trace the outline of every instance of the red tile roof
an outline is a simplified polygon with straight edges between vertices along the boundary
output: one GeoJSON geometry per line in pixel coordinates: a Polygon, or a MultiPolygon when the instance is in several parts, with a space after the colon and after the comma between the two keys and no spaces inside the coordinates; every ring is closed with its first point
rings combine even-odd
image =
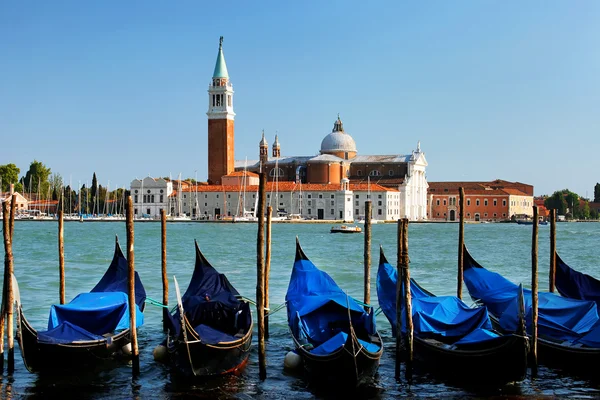
{"type": "MultiPolygon", "coordinates": [[[[279,182],[277,186],[275,182],[267,182],[266,187],[266,192],[277,191],[281,192],[304,191],[339,191],[342,185],[338,184],[304,184],[300,185],[290,181],[285,181],[283,182],[279,182]]],[[[199,192],[236,192],[240,191],[241,187],[237,185],[208,185],[206,186],[200,185],[197,187],[192,187],[182,188],[182,192],[195,192],[196,190],[199,192]]],[[[369,185],[365,183],[356,184],[350,183],[349,189],[353,191],[369,191],[369,185]]],[[[397,192],[398,190],[371,183],[370,185],[370,191],[378,191],[397,192]]],[[[256,192],[258,189],[258,185],[246,186],[246,192],[256,192]]]]}

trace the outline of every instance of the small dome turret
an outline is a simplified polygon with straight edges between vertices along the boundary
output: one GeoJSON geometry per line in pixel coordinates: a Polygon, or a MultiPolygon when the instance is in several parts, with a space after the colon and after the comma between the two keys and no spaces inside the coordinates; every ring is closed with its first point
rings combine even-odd
{"type": "Polygon", "coordinates": [[[343,152],[352,153],[356,153],[356,145],[354,139],[344,131],[342,122],[338,114],[338,118],[335,122],[332,132],[324,138],[321,144],[321,154],[333,154],[343,152]]]}

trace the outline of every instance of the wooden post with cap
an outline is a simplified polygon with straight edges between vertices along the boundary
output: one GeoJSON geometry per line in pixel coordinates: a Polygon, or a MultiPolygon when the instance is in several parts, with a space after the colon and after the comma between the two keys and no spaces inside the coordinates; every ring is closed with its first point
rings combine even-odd
{"type": "Polygon", "coordinates": [[[533,219],[532,242],[532,284],[531,288],[532,302],[532,334],[531,353],[532,363],[531,370],[534,377],[537,375],[537,343],[538,311],[538,228],[538,207],[533,205],[533,219]]]}
{"type": "Polygon", "coordinates": [[[138,376],[140,372],[139,355],[137,338],[136,317],[135,286],[135,274],[134,251],[134,234],[133,205],[131,195],[127,197],[126,221],[127,239],[128,282],[128,297],[130,317],[131,353],[132,351],[132,373],[134,377],[138,376]]]}
{"type": "Polygon", "coordinates": [[[464,202],[465,197],[464,188],[460,186],[459,191],[459,218],[460,222],[459,229],[458,257],[458,265],[457,288],[457,298],[462,299],[463,272],[464,270],[464,219],[465,215],[464,202]]]}
{"type": "Polygon", "coordinates": [[[167,307],[168,305],[168,299],[169,293],[167,271],[167,239],[166,216],[166,211],[163,209],[160,210],[161,220],[161,269],[162,273],[163,301],[163,329],[166,333],[167,329],[167,320],[169,311],[167,307]]]}
{"type": "Polygon", "coordinates": [[[555,287],[556,261],[556,209],[551,209],[550,212],[550,248],[550,257],[549,280],[549,291],[554,293],[555,287]]]}
{"type": "Polygon", "coordinates": [[[264,276],[265,262],[264,258],[265,242],[265,234],[264,230],[265,220],[266,191],[265,172],[261,170],[259,183],[258,216],[257,251],[257,287],[256,291],[258,338],[259,372],[259,378],[262,380],[266,379],[266,356],[265,333],[265,312],[264,287],[265,283],[264,276]]]}
{"type": "Polygon", "coordinates": [[[368,199],[365,203],[365,221],[364,244],[364,295],[365,311],[369,311],[370,298],[371,278],[371,248],[372,226],[371,222],[372,206],[372,202],[368,199]]]}
{"type": "Polygon", "coordinates": [[[64,229],[63,212],[61,209],[58,213],[58,241],[59,263],[59,279],[60,283],[59,290],[59,298],[60,304],[65,304],[65,276],[64,253],[64,229]]]}
{"type": "Polygon", "coordinates": [[[264,320],[265,328],[265,339],[269,339],[269,312],[266,310],[269,310],[269,279],[271,259],[271,244],[272,210],[272,206],[268,206],[266,228],[266,247],[265,260],[264,283],[264,303],[265,315],[264,320]]]}
{"type": "Polygon", "coordinates": [[[410,382],[412,375],[413,349],[413,333],[412,310],[412,305],[410,283],[410,273],[409,264],[410,262],[408,252],[408,229],[409,221],[405,218],[402,222],[403,237],[402,260],[403,279],[404,289],[404,298],[406,325],[406,379],[410,382]]]}
{"type": "Polygon", "coordinates": [[[404,242],[403,237],[403,229],[402,220],[398,218],[397,223],[397,278],[396,289],[396,322],[395,371],[395,378],[398,382],[400,379],[400,373],[402,354],[401,350],[402,348],[402,311],[402,294],[403,272],[401,266],[402,262],[403,246],[404,242]]]}

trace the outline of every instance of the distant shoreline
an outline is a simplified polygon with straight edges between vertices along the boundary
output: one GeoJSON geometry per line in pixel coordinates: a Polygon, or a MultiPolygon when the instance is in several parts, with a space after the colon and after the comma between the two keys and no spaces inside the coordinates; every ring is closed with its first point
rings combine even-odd
{"type": "MultiPolygon", "coordinates": [[[[338,220],[272,220],[272,224],[359,224],[356,222],[350,222],[338,220]]],[[[167,223],[206,223],[229,224],[256,224],[258,221],[243,221],[221,220],[201,220],[177,221],[167,220],[167,223]]],[[[85,219],[81,220],[65,219],[64,222],[84,223],[113,222],[125,222],[125,219],[85,219]]],[[[409,221],[409,223],[430,224],[458,224],[459,221],[422,220],[421,220],[417,221],[409,221]]],[[[516,224],[516,222],[510,221],[465,221],[465,224],[516,224]]],[[[15,219],[15,222],[57,222],[57,219],[15,219]]],[[[160,223],[161,219],[135,219],[134,223],[160,223]]],[[[556,223],[594,222],[600,222],[600,220],[572,220],[568,221],[559,221],[556,223]]],[[[371,225],[386,224],[392,224],[397,223],[397,220],[385,220],[387,221],[378,220],[378,222],[371,225]]]]}

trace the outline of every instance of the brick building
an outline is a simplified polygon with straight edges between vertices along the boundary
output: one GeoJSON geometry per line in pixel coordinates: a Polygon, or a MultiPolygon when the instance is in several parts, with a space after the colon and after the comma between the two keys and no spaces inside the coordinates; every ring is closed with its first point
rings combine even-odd
{"type": "Polygon", "coordinates": [[[449,221],[457,221],[459,217],[459,188],[463,186],[465,194],[465,221],[506,221],[517,215],[523,215],[532,216],[534,203],[533,196],[533,186],[518,182],[510,182],[502,180],[495,180],[490,182],[429,182],[428,197],[428,218],[432,220],[449,221]]]}

